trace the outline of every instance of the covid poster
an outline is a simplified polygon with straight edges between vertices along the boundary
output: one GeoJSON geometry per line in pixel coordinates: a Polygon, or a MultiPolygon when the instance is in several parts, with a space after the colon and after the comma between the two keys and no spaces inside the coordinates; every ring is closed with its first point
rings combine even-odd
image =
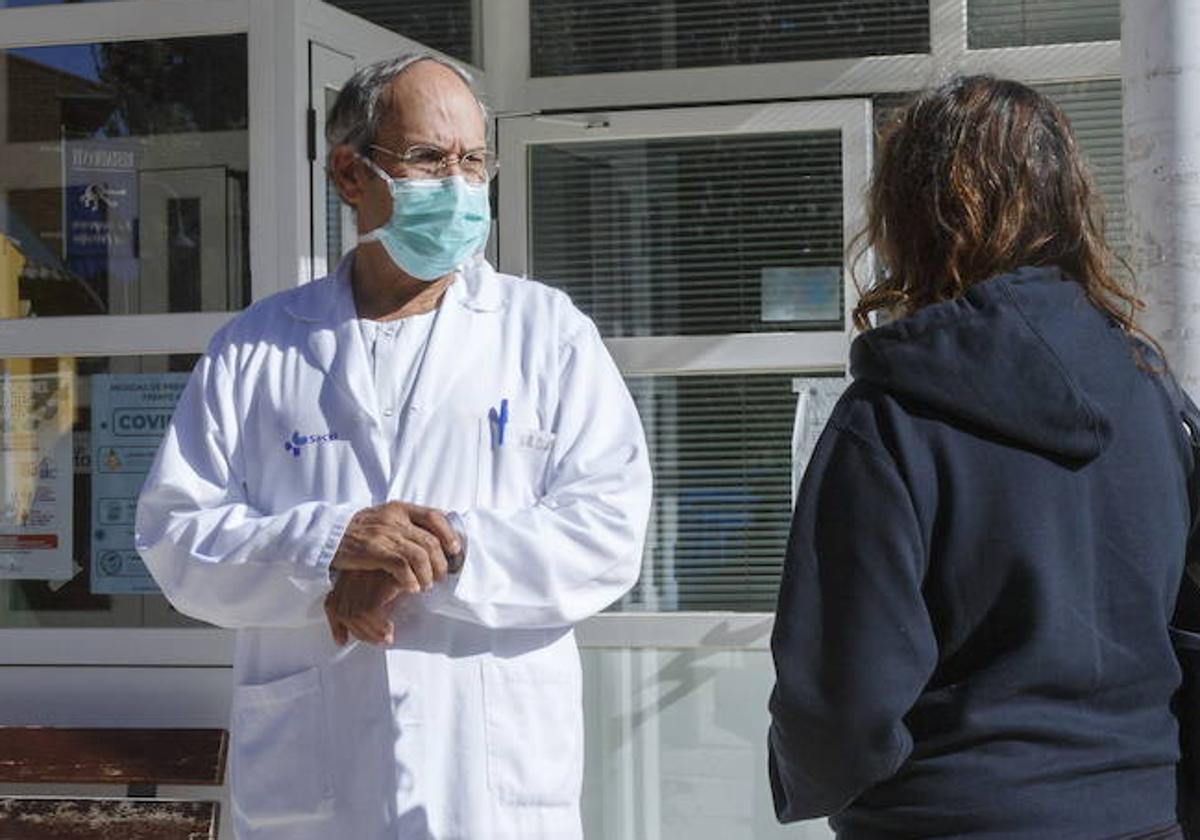
{"type": "Polygon", "coordinates": [[[91,590],[99,594],[153,593],[159,591],[136,551],[134,529],[137,499],[159,445],[169,426],[175,406],[188,378],[186,373],[94,375],[91,380],[92,418],[92,539],[91,590]]]}
{"type": "Polygon", "coordinates": [[[19,579],[69,580],[74,574],[72,544],[74,380],[69,374],[0,374],[0,552],[0,578],[19,579]]]}

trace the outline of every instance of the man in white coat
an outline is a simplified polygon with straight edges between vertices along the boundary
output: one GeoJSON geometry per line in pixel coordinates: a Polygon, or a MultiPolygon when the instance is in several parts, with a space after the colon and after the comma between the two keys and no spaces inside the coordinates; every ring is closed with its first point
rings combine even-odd
{"type": "Polygon", "coordinates": [[[496,167],[486,147],[485,114],[463,71],[440,59],[412,56],[362,69],[344,88],[330,117],[330,173],[357,217],[360,243],[331,276],[261,300],[219,332],[196,367],[143,491],[137,515],[138,548],[167,597],[182,612],[238,631],[231,747],[233,817],[241,840],[570,840],[581,836],[579,808],[583,745],[580,664],[571,625],[621,597],[638,575],[652,485],[644,437],[632,400],[593,324],[558,290],[497,273],[481,256],[490,221],[487,184],[496,167]]]}

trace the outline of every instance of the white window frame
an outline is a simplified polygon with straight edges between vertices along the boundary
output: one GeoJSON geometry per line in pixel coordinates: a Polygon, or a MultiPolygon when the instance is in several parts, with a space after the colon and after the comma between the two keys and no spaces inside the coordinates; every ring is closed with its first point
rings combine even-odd
{"type": "MultiPolygon", "coordinates": [[[[528,151],[532,145],[606,142],[687,137],[785,134],[839,130],[843,165],[843,239],[847,244],[864,222],[862,198],[869,170],[873,133],[869,100],[835,100],[581,114],[501,118],[498,144],[505,179],[499,192],[499,261],[501,270],[522,276],[529,269],[528,186],[528,151]]],[[[848,357],[851,323],[844,314],[841,328],[820,331],[688,336],[610,338],[605,343],[626,375],[797,371],[797,359],[803,359],[802,369],[813,373],[843,370],[848,357]]],[[[856,291],[849,271],[842,271],[847,313],[856,302],[856,291]]]]}
{"type": "MultiPolygon", "coordinates": [[[[120,2],[0,9],[0,48],[114,40],[248,32],[250,93],[251,281],[254,300],[293,284],[305,272],[312,221],[302,179],[308,94],[302,47],[312,39],[342,53],[376,56],[389,52],[395,35],[314,0],[124,0],[120,2]],[[348,45],[343,39],[348,17],[363,37],[348,45]]],[[[1121,78],[1119,41],[977,50],[967,50],[967,0],[930,0],[931,46],[929,54],[530,79],[529,74],[529,0],[481,4],[484,72],[473,67],[497,116],[575,114],[589,120],[602,110],[613,120],[623,110],[653,106],[859,97],[920,89],[955,73],[991,73],[1032,84],[1121,78]]],[[[145,316],[110,316],[0,321],[0,356],[103,355],[200,352],[228,312],[145,316]],[[140,336],[131,349],[129,335],[140,336]]],[[[222,630],[58,629],[0,630],[0,664],[229,665],[231,655],[230,634],[222,630]],[[155,634],[165,642],[162,646],[146,641],[155,634]]],[[[582,644],[600,647],[636,647],[761,649],[767,647],[771,622],[769,613],[604,614],[584,622],[577,631],[582,644]]],[[[750,346],[740,336],[665,338],[612,341],[614,355],[628,372],[663,374],[708,370],[753,372],[808,370],[787,336],[762,336],[750,346]]],[[[509,217],[514,163],[502,150],[501,218],[509,217]]],[[[818,363],[833,355],[833,348],[808,345],[818,363]]],[[[501,266],[513,265],[502,252],[501,266]]]]}
{"type": "MultiPolygon", "coordinates": [[[[764,103],[691,108],[627,110],[623,112],[512,116],[499,120],[499,154],[505,176],[499,191],[499,269],[515,275],[527,274],[529,259],[529,150],[532,145],[613,142],[617,140],[683,137],[733,137],[750,135],[838,131],[841,137],[842,200],[842,240],[848,244],[864,223],[864,198],[874,144],[870,100],[851,100],[764,103]]],[[[625,376],[651,374],[838,373],[846,370],[852,335],[851,311],[858,300],[849,265],[841,264],[845,306],[840,329],[803,332],[761,332],[750,334],[608,338],[605,343],[625,376]]],[[[578,639],[585,647],[766,649],[773,621],[770,612],[605,612],[578,625],[578,639]]]]}
{"type": "MultiPolygon", "coordinates": [[[[1032,84],[1090,81],[1121,78],[1120,42],[1115,41],[972,50],[967,47],[968,0],[930,0],[930,53],[921,54],[536,78],[530,78],[530,0],[516,0],[485,20],[485,49],[499,118],[501,163],[499,260],[502,270],[524,273],[528,238],[526,147],[530,133],[516,117],[534,118],[561,129],[536,131],[537,138],[557,136],[562,143],[607,131],[605,138],[658,136],[676,121],[688,122],[688,113],[712,115],[726,108],[712,103],[773,102],[772,107],[826,102],[831,97],[851,99],[920,90],[955,74],[988,73],[1032,84]],[[640,116],[630,110],[673,106],[654,112],[656,130],[628,133],[640,116]]],[[[786,372],[801,374],[843,370],[851,332],[844,334],[770,334],[609,339],[606,343],[625,374],[765,373],[786,372]]],[[[683,612],[679,613],[605,613],[580,624],[577,635],[583,646],[636,648],[767,649],[774,617],[769,613],[683,612]]],[[[847,313],[853,305],[854,288],[847,288],[847,313]]],[[[855,179],[865,186],[866,170],[855,179]]],[[[857,228],[844,237],[849,244],[857,228]]]]}
{"type": "MultiPolygon", "coordinates": [[[[869,99],[752,104],[500,118],[499,123],[499,153],[504,173],[499,195],[499,268],[521,276],[529,267],[529,149],[533,145],[607,142],[685,137],[756,135],[838,131],[841,137],[843,242],[848,243],[864,223],[864,197],[873,149],[872,109],[869,99]]],[[[852,332],[849,314],[858,298],[849,265],[843,264],[844,318],[840,327],[824,331],[612,338],[605,342],[624,375],[681,375],[755,373],[840,373],[846,369],[852,332]]],[[[770,613],[694,612],[605,613],[582,623],[577,633],[581,645],[599,647],[686,647],[760,649],[768,644],[772,619],[770,613]]]]}
{"type": "MultiPolygon", "coordinates": [[[[321,161],[310,162],[307,131],[310,100],[310,43],[353,57],[355,67],[410,50],[432,51],[426,46],[316,0],[121,0],[110,2],[0,8],[0,49],[246,33],[248,58],[251,300],[257,300],[311,278],[314,260],[312,228],[315,220],[310,180],[321,161]]],[[[232,663],[232,632],[215,628],[105,627],[0,627],[0,666],[37,665],[165,666],[174,664],[224,668],[232,663]]],[[[0,358],[127,356],[202,353],[212,335],[237,312],[182,313],[0,319],[0,358]]],[[[487,76],[481,69],[467,66],[486,88],[487,76]]]]}
{"type": "Polygon", "coordinates": [[[514,0],[485,19],[485,53],[502,113],[535,113],[559,110],[583,110],[658,105],[831,97],[854,97],[869,94],[914,91],[934,84],[952,73],[990,73],[1028,83],[1039,83],[1121,77],[1119,41],[972,50],[967,48],[967,0],[930,0],[930,53],[826,60],[532,78],[530,74],[530,0],[514,0]]]}

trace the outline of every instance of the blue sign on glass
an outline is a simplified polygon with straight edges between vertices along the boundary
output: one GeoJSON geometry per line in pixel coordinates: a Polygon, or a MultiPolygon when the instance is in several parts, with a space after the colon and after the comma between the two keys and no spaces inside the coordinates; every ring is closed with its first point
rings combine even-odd
{"type": "Polygon", "coordinates": [[[88,280],[103,278],[110,282],[136,282],[139,274],[135,243],[138,214],[138,174],[141,145],[129,140],[98,138],[63,142],[64,166],[65,262],[74,273],[88,280]]]}
{"type": "Polygon", "coordinates": [[[167,430],[177,401],[188,379],[187,373],[93,375],[91,382],[92,498],[91,591],[102,594],[151,593],[160,591],[134,548],[134,521],[137,499],[160,442],[167,430]]]}

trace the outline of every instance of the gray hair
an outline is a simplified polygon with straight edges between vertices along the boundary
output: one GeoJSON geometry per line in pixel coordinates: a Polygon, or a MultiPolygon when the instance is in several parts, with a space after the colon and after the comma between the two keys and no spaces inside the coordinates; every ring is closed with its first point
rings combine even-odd
{"type": "Polygon", "coordinates": [[[371,64],[357,70],[341,89],[327,118],[325,129],[327,148],[330,153],[339,145],[347,144],[360,153],[364,152],[377,135],[385,110],[379,106],[382,94],[393,80],[410,65],[426,60],[435,62],[451,70],[464,82],[479,104],[486,128],[490,135],[489,115],[470,73],[458,64],[436,54],[423,52],[412,52],[371,64]]]}

